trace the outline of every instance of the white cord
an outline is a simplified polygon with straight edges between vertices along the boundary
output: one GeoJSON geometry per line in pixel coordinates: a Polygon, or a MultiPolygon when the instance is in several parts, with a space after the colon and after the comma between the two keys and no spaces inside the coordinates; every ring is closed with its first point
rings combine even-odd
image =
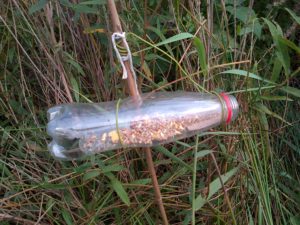
{"type": "Polygon", "coordinates": [[[127,71],[124,62],[128,60],[129,60],[130,64],[130,68],[132,73],[133,74],[135,83],[136,83],[136,75],[133,66],[132,57],[130,49],[128,44],[126,40],[126,37],[125,32],[119,33],[121,32],[116,32],[112,34],[112,43],[116,54],[119,61],[121,65],[123,70],[123,74],[122,79],[127,79],[128,75],[127,76],[127,71]],[[116,40],[119,40],[117,39],[122,39],[123,43],[124,43],[127,54],[126,56],[122,56],[119,51],[116,44],[116,40]]]}
{"type": "MultiPolygon", "coordinates": [[[[133,65],[132,56],[129,46],[126,39],[126,35],[125,32],[116,32],[112,34],[112,43],[116,54],[119,61],[121,65],[123,70],[123,74],[122,79],[127,79],[128,77],[127,69],[126,68],[124,62],[125,62],[128,60],[129,60],[130,68],[134,81],[136,92],[136,93],[140,93],[139,92],[137,85],[137,81],[136,76],[133,65]],[[117,40],[121,38],[127,52],[127,55],[122,56],[120,53],[118,48],[117,47],[116,40],[117,40]]],[[[141,105],[141,100],[139,94],[138,95],[138,100],[141,105]]]]}
{"type": "Polygon", "coordinates": [[[137,85],[136,76],[133,65],[132,56],[129,46],[126,39],[126,35],[125,32],[116,32],[112,34],[112,42],[115,52],[120,63],[122,67],[123,71],[122,79],[127,79],[128,77],[127,70],[125,66],[124,62],[129,60],[130,68],[130,69],[132,73],[135,85],[136,91],[138,94],[138,89],[137,85]],[[123,56],[120,53],[118,48],[117,47],[116,40],[119,40],[117,39],[122,39],[123,44],[124,43],[126,51],[127,51],[127,55],[123,56]]]}

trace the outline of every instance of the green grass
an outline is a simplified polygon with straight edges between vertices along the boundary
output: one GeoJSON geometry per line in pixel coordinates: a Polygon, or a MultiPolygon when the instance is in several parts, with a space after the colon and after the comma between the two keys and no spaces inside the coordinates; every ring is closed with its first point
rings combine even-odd
{"type": "MultiPolygon", "coordinates": [[[[192,138],[153,148],[153,157],[164,203],[170,224],[300,224],[300,172],[299,73],[299,28],[300,4],[290,0],[276,5],[269,1],[232,1],[216,1],[209,6],[203,1],[175,1],[117,1],[123,26],[127,33],[127,39],[132,51],[140,89],[144,92],[185,90],[210,92],[223,90],[234,94],[239,101],[241,111],[237,120],[227,127],[221,126],[192,138]]],[[[62,162],[53,159],[46,148],[50,139],[45,132],[47,108],[65,102],[95,102],[117,100],[128,95],[121,77],[121,68],[115,59],[110,41],[111,28],[105,1],[90,1],[86,4],[74,4],[69,1],[40,1],[11,0],[0,3],[0,193],[0,220],[2,224],[159,224],[160,218],[144,154],[140,149],[123,149],[92,156],[84,161],[62,162]]]]}

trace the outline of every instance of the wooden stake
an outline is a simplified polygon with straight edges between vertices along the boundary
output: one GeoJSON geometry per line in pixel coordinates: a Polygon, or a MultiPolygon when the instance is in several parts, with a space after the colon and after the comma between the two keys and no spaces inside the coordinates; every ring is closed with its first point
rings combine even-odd
{"type": "MultiPolygon", "coordinates": [[[[162,219],[164,225],[168,225],[168,221],[167,217],[163,203],[159,186],[155,169],[152,157],[151,149],[148,147],[149,148],[145,148],[146,159],[149,171],[152,179],[153,187],[155,194],[156,201],[160,211],[162,219]]],[[[115,4],[114,0],[107,0],[109,10],[113,27],[113,31],[116,32],[122,32],[122,28],[121,25],[115,4]]],[[[136,90],[135,85],[134,77],[131,71],[129,61],[125,61],[127,62],[124,62],[127,72],[128,75],[127,82],[130,95],[136,100],[137,104],[140,96],[139,92],[136,90]]]]}
{"type": "Polygon", "coordinates": [[[148,169],[151,175],[156,201],[159,208],[162,219],[164,225],[166,225],[168,224],[168,220],[163,203],[159,186],[156,173],[155,171],[154,164],[153,162],[151,149],[148,147],[144,149],[146,155],[146,159],[148,167],[148,169]]]}

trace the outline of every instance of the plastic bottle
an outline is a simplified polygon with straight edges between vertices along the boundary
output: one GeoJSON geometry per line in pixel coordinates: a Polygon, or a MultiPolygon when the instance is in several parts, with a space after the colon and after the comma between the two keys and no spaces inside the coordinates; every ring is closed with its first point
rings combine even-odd
{"type": "Polygon", "coordinates": [[[86,103],[65,104],[53,107],[48,110],[48,121],[47,131],[53,140],[49,145],[49,149],[54,157],[67,160],[76,159],[93,154],[126,147],[149,147],[166,143],[192,136],[198,133],[217,126],[223,123],[229,123],[237,117],[239,107],[235,97],[223,93],[219,95],[200,93],[177,91],[179,92],[163,92],[142,94],[142,102],[138,107],[131,97],[120,101],[105,102],[92,104],[86,103]]]}

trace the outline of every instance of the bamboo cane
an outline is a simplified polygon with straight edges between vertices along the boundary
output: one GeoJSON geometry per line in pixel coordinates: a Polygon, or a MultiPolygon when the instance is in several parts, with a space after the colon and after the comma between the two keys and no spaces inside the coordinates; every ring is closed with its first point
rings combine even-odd
{"type": "MultiPolygon", "coordinates": [[[[148,169],[150,173],[152,180],[155,196],[157,204],[159,208],[162,219],[164,225],[168,225],[168,221],[167,217],[163,203],[160,190],[154,165],[152,157],[151,149],[149,147],[145,148],[144,147],[148,169]]],[[[114,0],[108,0],[107,3],[108,3],[108,7],[110,14],[114,32],[122,32],[122,28],[121,25],[115,4],[114,0]]],[[[131,71],[129,61],[124,62],[128,74],[127,83],[130,95],[138,102],[137,99],[138,101],[140,95],[137,90],[136,91],[134,77],[131,71]]]]}

